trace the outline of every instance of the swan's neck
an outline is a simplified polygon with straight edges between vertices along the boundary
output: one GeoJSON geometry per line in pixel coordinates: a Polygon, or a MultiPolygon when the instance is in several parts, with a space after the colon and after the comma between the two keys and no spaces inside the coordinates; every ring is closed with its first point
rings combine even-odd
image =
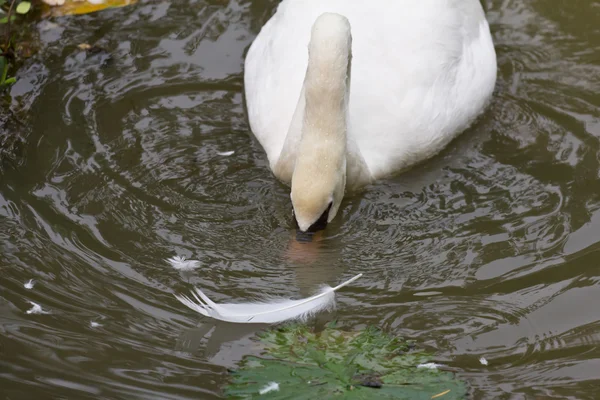
{"type": "MultiPolygon", "coordinates": [[[[316,43],[312,39],[309,54],[309,61],[304,85],[305,101],[305,110],[302,128],[301,146],[316,147],[326,146],[335,147],[345,152],[347,128],[347,115],[349,94],[350,54],[349,44],[342,40],[316,43]]],[[[308,152],[303,155],[312,158],[308,152]]]]}
{"type": "Polygon", "coordinates": [[[297,220],[302,230],[307,230],[302,225],[313,224],[332,203],[327,220],[331,220],[336,213],[344,193],[346,178],[347,132],[347,120],[350,85],[351,41],[350,25],[345,17],[335,14],[324,14],[314,23],[309,49],[309,60],[303,90],[305,102],[301,128],[301,136],[292,177],[292,200],[297,220]]]}

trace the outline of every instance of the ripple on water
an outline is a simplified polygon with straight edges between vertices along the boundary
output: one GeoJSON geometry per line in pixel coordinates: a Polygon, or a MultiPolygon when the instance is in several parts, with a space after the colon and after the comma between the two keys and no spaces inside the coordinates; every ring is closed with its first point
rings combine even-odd
{"type": "Polygon", "coordinates": [[[274,180],[260,147],[249,137],[242,93],[242,64],[247,46],[277,5],[277,1],[232,2],[151,3],[39,24],[40,36],[45,45],[41,57],[25,67],[12,91],[15,111],[24,106],[27,125],[0,118],[0,125],[19,132],[12,143],[0,132],[0,268],[2,272],[0,310],[0,385],[16,398],[23,393],[82,398],[215,398],[224,379],[224,367],[255,350],[249,338],[259,327],[216,324],[191,313],[171,296],[198,285],[217,301],[234,301],[271,295],[294,297],[310,294],[318,283],[338,283],[344,277],[363,272],[365,276],[338,294],[338,312],[319,316],[319,323],[337,317],[342,327],[356,330],[370,323],[417,339],[436,350],[437,357],[470,381],[476,398],[594,398],[599,354],[597,253],[600,222],[599,145],[600,70],[596,62],[598,7],[579,0],[557,6],[542,1],[487,1],[488,15],[497,47],[499,70],[498,87],[489,111],[441,155],[408,172],[376,184],[345,201],[335,222],[310,243],[299,243],[292,228],[289,189],[274,180]],[[200,260],[201,267],[188,273],[175,270],[163,260],[176,254],[200,260]],[[80,50],[75,45],[86,42],[105,49],[94,56],[80,50]],[[52,314],[26,315],[33,301],[52,314]],[[32,277],[37,283],[31,291],[22,285],[32,277]],[[490,361],[485,367],[478,360],[483,356],[490,361]],[[218,154],[235,150],[229,158],[218,154]]]}

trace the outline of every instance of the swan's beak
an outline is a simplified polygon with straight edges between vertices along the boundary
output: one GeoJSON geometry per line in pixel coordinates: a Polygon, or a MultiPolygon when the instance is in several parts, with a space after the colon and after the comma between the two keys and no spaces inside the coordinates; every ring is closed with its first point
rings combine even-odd
{"type": "Polygon", "coordinates": [[[324,230],[327,227],[328,221],[329,212],[332,206],[332,203],[330,203],[326,210],[322,214],[317,221],[312,224],[306,231],[302,231],[299,226],[294,212],[293,211],[294,223],[297,230],[297,240],[301,242],[312,241],[312,237],[316,232],[324,230]]]}

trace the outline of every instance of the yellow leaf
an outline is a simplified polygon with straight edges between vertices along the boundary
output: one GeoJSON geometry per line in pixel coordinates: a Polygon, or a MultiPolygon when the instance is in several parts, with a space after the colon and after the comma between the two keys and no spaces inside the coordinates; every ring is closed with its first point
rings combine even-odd
{"type": "Polygon", "coordinates": [[[431,399],[435,399],[445,395],[449,393],[452,390],[447,390],[443,392],[442,392],[431,397],[431,399]]]}
{"type": "Polygon", "coordinates": [[[108,8],[121,7],[134,4],[138,1],[136,0],[105,0],[101,2],[97,0],[93,0],[93,2],[87,1],[66,0],[63,5],[51,7],[44,7],[45,14],[53,16],[76,15],[92,13],[108,8]]]}

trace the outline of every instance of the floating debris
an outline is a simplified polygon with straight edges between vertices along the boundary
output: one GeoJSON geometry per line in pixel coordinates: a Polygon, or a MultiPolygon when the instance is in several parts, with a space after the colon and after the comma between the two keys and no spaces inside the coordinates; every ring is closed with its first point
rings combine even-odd
{"type": "Polygon", "coordinates": [[[486,358],[482,356],[479,360],[482,365],[487,366],[488,364],[488,362],[486,358]]]}
{"type": "Polygon", "coordinates": [[[427,297],[430,296],[437,296],[443,294],[443,292],[437,291],[426,291],[422,292],[418,292],[413,294],[413,296],[427,297]]]}
{"type": "Polygon", "coordinates": [[[234,154],[236,152],[234,151],[227,151],[223,152],[217,152],[218,155],[223,156],[230,156],[234,154]]]}
{"type": "Polygon", "coordinates": [[[138,1],[136,0],[89,0],[85,1],[69,0],[41,0],[46,4],[42,8],[43,14],[53,16],[76,15],[92,13],[105,9],[110,8],[122,7],[134,4],[138,1]]]}
{"type": "Polygon", "coordinates": [[[425,363],[417,365],[417,368],[424,368],[426,369],[437,370],[438,367],[442,367],[444,365],[431,362],[427,362],[429,363],[425,363]]]}
{"type": "Polygon", "coordinates": [[[183,256],[175,256],[165,260],[174,268],[178,270],[184,270],[182,271],[192,270],[200,267],[200,262],[196,260],[188,260],[183,256]]]}
{"type": "Polygon", "coordinates": [[[279,384],[276,382],[270,382],[270,383],[261,389],[259,390],[259,394],[262,395],[275,391],[279,391],[279,384]]]}
{"type": "Polygon", "coordinates": [[[95,328],[102,327],[102,323],[101,325],[100,323],[93,321],[90,322],[90,327],[93,328],[95,328]]]}
{"type": "Polygon", "coordinates": [[[65,0],[43,0],[43,2],[51,6],[59,6],[64,4],[65,2],[65,0]]]}
{"type": "Polygon", "coordinates": [[[431,397],[431,399],[435,399],[443,396],[451,392],[451,390],[449,389],[437,394],[431,397]]]}
{"type": "Polygon", "coordinates": [[[32,305],[32,308],[26,311],[27,314],[50,314],[50,312],[48,311],[43,310],[41,306],[38,304],[31,301],[28,302],[32,305]]]}
{"type": "Polygon", "coordinates": [[[29,281],[24,284],[24,288],[28,289],[32,289],[34,287],[35,283],[36,282],[32,279],[29,280],[29,281]]]}

